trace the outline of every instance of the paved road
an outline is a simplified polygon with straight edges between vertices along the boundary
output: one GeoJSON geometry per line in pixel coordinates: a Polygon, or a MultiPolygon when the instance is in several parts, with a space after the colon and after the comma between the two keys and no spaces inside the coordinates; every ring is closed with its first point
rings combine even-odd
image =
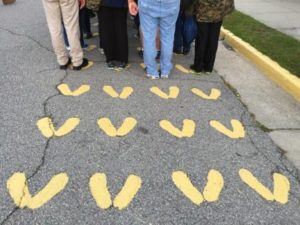
{"type": "MultiPolygon", "coordinates": [[[[83,72],[59,71],[52,51],[41,3],[34,0],[20,0],[14,5],[0,8],[0,74],[1,95],[0,134],[0,224],[131,224],[164,225],[221,224],[298,224],[300,217],[300,190],[298,173],[294,166],[283,157],[282,153],[256,124],[248,111],[217,73],[207,76],[195,76],[175,69],[170,80],[149,81],[144,77],[140,59],[135,55],[136,41],[131,40],[131,68],[122,72],[108,70],[103,63],[104,59],[96,50],[86,55],[95,61],[95,67],[83,72]],[[90,89],[74,91],[80,96],[67,96],[69,90],[58,91],[58,86],[63,83],[67,84],[71,93],[82,85],[89,85],[90,89]],[[112,86],[113,92],[106,86],[112,86]]],[[[193,58],[176,56],[175,63],[187,67],[193,58]]]]}
{"type": "Polygon", "coordinates": [[[279,0],[235,0],[237,9],[251,16],[269,26],[289,35],[299,40],[300,40],[300,0],[287,0],[283,1],[279,0]]]}

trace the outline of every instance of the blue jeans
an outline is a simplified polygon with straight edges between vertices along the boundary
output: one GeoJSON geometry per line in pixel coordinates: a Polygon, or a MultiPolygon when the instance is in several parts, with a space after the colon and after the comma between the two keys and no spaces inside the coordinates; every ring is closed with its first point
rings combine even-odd
{"type": "Polygon", "coordinates": [[[171,70],[173,67],[171,60],[172,60],[173,46],[174,40],[175,26],[179,11],[180,0],[139,0],[139,11],[141,27],[144,37],[144,61],[147,67],[147,74],[154,76],[159,76],[159,73],[157,69],[157,64],[155,59],[157,54],[156,47],[156,35],[157,27],[159,28],[161,45],[161,53],[160,58],[161,70],[161,74],[165,75],[169,75],[171,70]]]}
{"type": "Polygon", "coordinates": [[[178,16],[177,23],[176,21],[176,26],[174,44],[174,51],[181,52],[189,52],[190,50],[190,46],[194,39],[196,38],[197,34],[197,24],[193,16],[187,16],[181,11],[178,16]]]}

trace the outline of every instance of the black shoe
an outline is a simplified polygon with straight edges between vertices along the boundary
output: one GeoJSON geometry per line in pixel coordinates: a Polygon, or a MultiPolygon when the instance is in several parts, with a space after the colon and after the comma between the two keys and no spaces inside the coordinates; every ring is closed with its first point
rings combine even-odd
{"type": "Polygon", "coordinates": [[[116,69],[116,66],[114,61],[110,61],[106,63],[108,69],[116,69]]]}
{"type": "Polygon", "coordinates": [[[84,39],[89,39],[93,38],[93,34],[91,33],[85,33],[84,35],[84,39]]]}
{"type": "Polygon", "coordinates": [[[159,49],[157,52],[156,58],[154,59],[159,60],[160,59],[161,51],[159,49]]]}
{"type": "Polygon", "coordinates": [[[116,64],[116,68],[119,69],[125,69],[129,67],[129,64],[124,62],[119,62],[116,64]]]}
{"type": "Polygon", "coordinates": [[[191,72],[196,73],[198,74],[202,72],[202,70],[197,69],[194,64],[192,65],[190,65],[191,72]]]}
{"type": "Polygon", "coordinates": [[[190,50],[183,50],[182,54],[184,55],[188,55],[190,52],[190,50]]]}
{"type": "Polygon", "coordinates": [[[90,67],[93,65],[93,62],[88,60],[89,59],[83,58],[83,61],[81,65],[77,66],[73,66],[73,70],[78,71],[89,68],[90,67]]]}
{"type": "Polygon", "coordinates": [[[65,65],[61,65],[58,67],[62,70],[64,70],[68,69],[68,68],[71,64],[72,63],[70,58],[69,58],[67,63],[65,65]]]}
{"type": "Polygon", "coordinates": [[[179,50],[174,49],[173,52],[173,53],[177,55],[181,55],[183,53],[181,52],[183,51],[179,50]]]}
{"type": "Polygon", "coordinates": [[[139,55],[142,60],[143,58],[143,49],[138,49],[138,55],[139,55]]]}

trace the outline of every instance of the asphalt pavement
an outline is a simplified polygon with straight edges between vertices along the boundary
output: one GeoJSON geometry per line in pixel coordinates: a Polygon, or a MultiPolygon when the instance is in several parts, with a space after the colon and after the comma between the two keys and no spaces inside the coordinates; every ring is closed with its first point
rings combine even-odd
{"type": "MultiPolygon", "coordinates": [[[[81,72],[58,70],[41,2],[34,0],[17,0],[16,5],[0,6],[0,100],[0,224],[70,224],[175,225],[226,224],[270,224],[274,225],[299,224],[300,214],[300,181],[297,169],[284,157],[283,153],[257,124],[234,90],[215,72],[210,75],[194,75],[175,68],[169,80],[147,80],[136,51],[139,42],[134,37],[134,31],[129,21],[130,49],[130,68],[121,71],[107,70],[103,57],[97,49],[85,55],[95,63],[93,67],[81,72]],[[59,91],[58,85],[65,83],[70,90],[59,91]],[[78,96],[69,96],[77,89],[78,96]]],[[[193,58],[192,52],[189,56],[174,56],[174,63],[187,69],[193,58]]],[[[87,41],[91,44],[97,44],[98,38],[87,41]]]]}

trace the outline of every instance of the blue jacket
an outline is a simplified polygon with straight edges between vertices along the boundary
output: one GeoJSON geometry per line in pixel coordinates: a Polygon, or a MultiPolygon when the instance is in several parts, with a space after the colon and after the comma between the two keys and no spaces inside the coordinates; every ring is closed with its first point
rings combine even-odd
{"type": "Polygon", "coordinates": [[[128,1],[126,0],[102,0],[101,4],[102,6],[111,7],[121,8],[128,7],[127,4],[128,6],[128,1]]]}

